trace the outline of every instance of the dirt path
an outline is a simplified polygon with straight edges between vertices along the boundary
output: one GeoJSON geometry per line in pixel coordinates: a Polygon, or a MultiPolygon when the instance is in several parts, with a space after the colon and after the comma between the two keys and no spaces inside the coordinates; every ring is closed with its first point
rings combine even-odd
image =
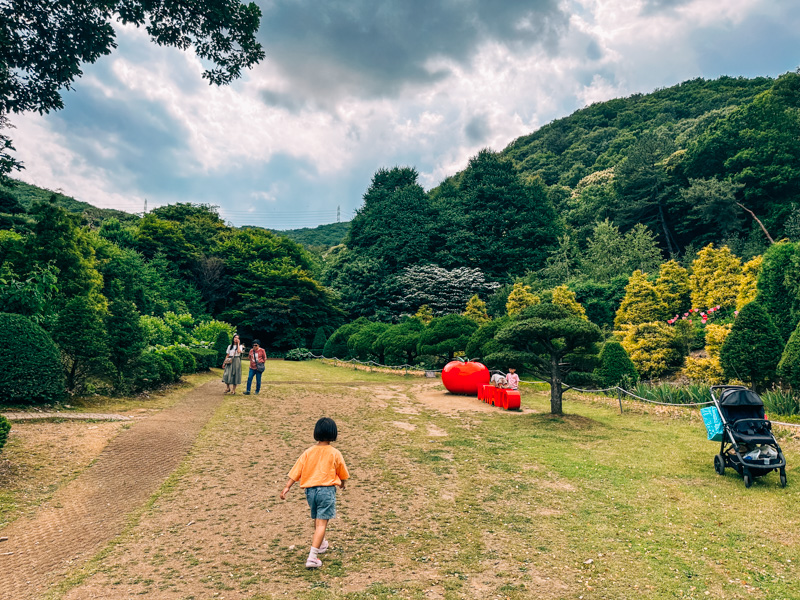
{"type": "Polygon", "coordinates": [[[0,588],[3,597],[16,599],[37,598],[50,586],[62,579],[64,574],[92,556],[124,529],[127,516],[149,498],[180,463],[203,427],[223,400],[220,382],[213,381],[189,392],[185,398],[172,407],[134,424],[111,441],[94,464],[76,479],[60,490],[33,517],[20,519],[0,532],[8,540],[0,543],[0,588]]]}

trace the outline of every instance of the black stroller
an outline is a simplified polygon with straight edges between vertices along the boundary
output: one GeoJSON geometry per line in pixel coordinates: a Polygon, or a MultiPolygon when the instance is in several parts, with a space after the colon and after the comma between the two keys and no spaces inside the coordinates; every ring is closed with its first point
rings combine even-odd
{"type": "Polygon", "coordinates": [[[779,471],[781,487],[785,487],[787,482],[784,456],[771,430],[771,423],[766,419],[763,402],[756,393],[743,386],[722,385],[710,387],[712,399],[720,414],[724,427],[720,452],[714,459],[715,471],[720,475],[724,475],[726,466],[732,468],[743,476],[745,487],[750,488],[755,478],[775,470],[779,471]],[[720,392],[719,398],[715,395],[720,392]]]}

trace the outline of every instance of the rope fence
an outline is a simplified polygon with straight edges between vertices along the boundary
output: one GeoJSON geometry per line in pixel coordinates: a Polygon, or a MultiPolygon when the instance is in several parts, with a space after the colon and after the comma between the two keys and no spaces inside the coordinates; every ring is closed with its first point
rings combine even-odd
{"type": "MultiPolygon", "coordinates": [[[[711,405],[713,401],[689,403],[676,403],[662,402],[642,397],[618,386],[600,389],[586,389],[569,386],[564,391],[574,390],[581,393],[596,394],[612,392],[616,392],[621,414],[623,410],[622,400],[625,395],[639,401],[655,405],[677,407],[697,407],[711,405]]],[[[361,361],[357,359],[340,359],[335,357],[331,358],[309,352],[304,356],[308,358],[327,360],[349,364],[356,364],[394,370],[404,370],[425,371],[426,375],[430,373],[441,373],[441,369],[435,370],[421,369],[415,365],[383,365],[373,361],[361,361]]],[[[800,428],[800,424],[775,421],[770,421],[774,424],[789,427],[800,428]]],[[[540,383],[549,385],[549,383],[541,380],[520,380],[520,384],[536,384],[540,383]]]]}

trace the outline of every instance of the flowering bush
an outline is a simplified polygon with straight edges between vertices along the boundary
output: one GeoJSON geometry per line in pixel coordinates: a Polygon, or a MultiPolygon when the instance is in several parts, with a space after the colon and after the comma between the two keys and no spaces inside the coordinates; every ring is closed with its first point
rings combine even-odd
{"type": "Polygon", "coordinates": [[[663,322],[649,322],[636,325],[622,325],[618,333],[622,334],[622,344],[641,377],[645,379],[651,379],[659,377],[679,367],[683,359],[683,344],[675,330],[663,322]]]}

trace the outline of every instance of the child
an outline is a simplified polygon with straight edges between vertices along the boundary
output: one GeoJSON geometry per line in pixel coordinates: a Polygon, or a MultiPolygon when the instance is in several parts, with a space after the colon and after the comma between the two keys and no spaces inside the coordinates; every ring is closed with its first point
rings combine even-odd
{"type": "Polygon", "coordinates": [[[318,443],[304,451],[288,475],[289,479],[280,496],[283,501],[293,484],[299,480],[301,488],[305,489],[306,498],[311,510],[312,524],[314,528],[311,549],[306,562],[306,568],[318,568],[323,564],[317,555],[328,551],[328,543],[325,539],[326,528],[329,520],[335,517],[336,490],[335,485],[345,489],[345,483],[349,476],[342,454],[330,445],[331,441],[336,441],[338,434],[336,423],[331,418],[322,418],[317,421],[314,431],[314,438],[318,443]]]}
{"type": "Polygon", "coordinates": [[[516,373],[516,368],[512,367],[509,367],[509,372],[505,377],[508,388],[512,390],[517,390],[519,383],[519,377],[516,373]]]}

